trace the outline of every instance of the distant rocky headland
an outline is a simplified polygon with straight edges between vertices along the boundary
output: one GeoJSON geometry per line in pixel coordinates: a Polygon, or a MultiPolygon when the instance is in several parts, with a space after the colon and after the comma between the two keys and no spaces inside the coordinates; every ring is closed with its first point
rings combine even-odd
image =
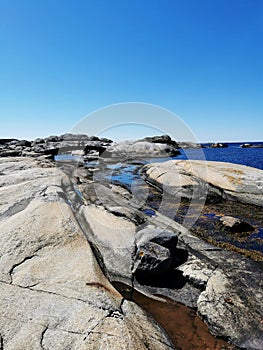
{"type": "MultiPolygon", "coordinates": [[[[45,155],[51,158],[59,154],[74,154],[84,156],[84,160],[88,160],[92,158],[96,159],[103,154],[104,157],[111,158],[119,157],[123,155],[140,156],[150,155],[151,157],[168,156],[174,156],[178,154],[180,148],[188,149],[189,148],[224,148],[228,147],[228,143],[209,143],[203,144],[192,142],[177,142],[172,140],[170,136],[166,135],[150,137],[134,141],[130,141],[114,142],[106,138],[100,138],[96,136],[81,135],[67,133],[59,136],[51,136],[44,138],[38,138],[32,141],[27,140],[9,139],[0,139],[0,157],[11,156],[23,156],[36,157],[40,155],[45,155]]],[[[239,145],[242,148],[263,148],[263,143],[244,143],[239,145]]]]}
{"type": "MultiPolygon", "coordinates": [[[[203,148],[202,144],[173,141],[168,135],[149,137],[135,141],[114,142],[108,139],[84,135],[65,134],[33,140],[0,139],[0,148],[0,349],[20,350],[31,349],[95,349],[161,350],[170,349],[240,349],[259,350],[263,348],[262,270],[263,266],[262,243],[263,170],[231,163],[182,160],[175,159],[184,149],[203,148]]],[[[204,147],[223,148],[228,144],[211,144],[204,147]]],[[[241,148],[254,146],[246,144],[241,148]]]]}
{"type": "Polygon", "coordinates": [[[135,141],[114,142],[111,140],[104,138],[99,138],[95,136],[65,134],[60,136],[50,136],[46,138],[39,138],[33,141],[10,139],[0,139],[0,156],[24,156],[37,157],[40,155],[45,155],[51,158],[59,154],[67,154],[83,156],[84,160],[97,159],[101,156],[105,158],[118,158],[123,155],[140,156],[149,155],[153,157],[156,156],[170,156],[178,154],[179,145],[168,136],[153,137],[135,141]]]}

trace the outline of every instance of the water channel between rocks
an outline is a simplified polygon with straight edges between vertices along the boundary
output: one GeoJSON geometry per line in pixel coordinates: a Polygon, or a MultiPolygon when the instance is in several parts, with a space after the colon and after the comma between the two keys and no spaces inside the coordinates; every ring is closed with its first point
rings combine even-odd
{"type": "Polygon", "coordinates": [[[135,290],[133,293],[125,293],[126,288],[125,284],[119,283],[113,283],[116,289],[120,291],[126,299],[131,300],[140,306],[151,315],[166,332],[175,346],[177,350],[231,350],[238,349],[234,346],[229,344],[223,340],[215,337],[210,333],[208,328],[206,325],[196,313],[196,311],[177,302],[171,300],[162,296],[159,296],[165,301],[161,301],[150,298],[135,290]]]}
{"type": "MultiPolygon", "coordinates": [[[[263,249],[263,221],[261,213],[261,209],[254,206],[246,205],[230,202],[220,202],[216,203],[206,203],[202,209],[201,214],[192,229],[192,232],[201,238],[213,244],[222,246],[228,249],[240,252],[253,258],[261,260],[263,249]],[[221,231],[218,225],[219,218],[225,215],[231,215],[251,223],[255,228],[254,232],[244,233],[236,235],[221,231]]],[[[124,284],[116,283],[114,285],[123,295],[127,299],[134,301],[150,314],[165,330],[177,349],[186,350],[209,350],[237,349],[223,340],[214,337],[209,331],[207,326],[198,316],[195,310],[167,298],[162,297],[165,301],[158,301],[136,291],[131,294],[125,293],[126,287],[124,284]]],[[[144,210],[147,215],[155,215],[155,211],[158,210],[162,197],[162,193],[158,190],[146,184],[141,178],[139,171],[142,165],[140,162],[133,161],[132,163],[118,164],[98,164],[96,161],[85,164],[87,171],[91,171],[92,175],[96,182],[107,183],[118,185],[127,189],[133,194],[134,188],[138,194],[143,187],[147,187],[148,195],[145,203],[148,209],[144,210]]],[[[189,206],[189,201],[182,199],[173,218],[178,222],[182,222],[189,206]]],[[[171,197],[171,212],[173,212],[173,206],[176,205],[171,197]]]]}
{"type": "MultiPolygon", "coordinates": [[[[200,209],[196,203],[196,210],[193,208],[193,204],[186,199],[182,198],[179,203],[172,196],[168,202],[166,198],[165,215],[171,217],[179,223],[183,223],[185,217],[188,213],[189,205],[192,205],[193,216],[196,211],[200,214],[191,230],[195,234],[204,240],[215,245],[237,252],[256,260],[263,260],[263,223],[262,208],[254,205],[245,204],[227,200],[207,201],[200,209]],[[254,227],[254,231],[240,232],[231,232],[224,229],[220,223],[220,218],[224,216],[232,216],[248,223],[254,227]]],[[[159,208],[162,201],[162,193],[157,189],[145,183],[140,176],[139,170],[142,165],[133,161],[132,163],[118,164],[109,164],[104,167],[103,173],[96,175],[99,181],[107,181],[123,187],[136,194],[144,193],[148,194],[147,198],[143,198],[148,209],[143,212],[149,215],[154,215],[159,208]]],[[[150,162],[155,162],[157,159],[151,159],[150,162]]]]}
{"type": "MultiPolygon", "coordinates": [[[[227,201],[206,203],[202,209],[201,213],[191,231],[201,238],[213,244],[218,245],[230,250],[238,252],[258,260],[262,260],[263,244],[263,232],[262,209],[256,206],[238,203],[227,201]],[[222,231],[219,222],[220,216],[231,215],[246,221],[255,227],[255,231],[236,234],[222,231]]],[[[134,291],[131,295],[123,295],[137,303],[145,310],[163,327],[178,350],[217,350],[238,349],[234,346],[229,344],[223,340],[213,336],[206,325],[197,314],[195,310],[167,298],[162,302],[146,296],[138,291],[134,291]]],[[[113,184],[122,186],[132,192],[135,188],[137,193],[141,191],[137,188],[148,186],[148,196],[145,203],[149,208],[143,211],[152,216],[159,207],[162,200],[162,193],[157,189],[147,185],[141,178],[139,171],[142,165],[135,162],[132,164],[110,164],[104,170],[103,178],[113,184]]],[[[181,224],[189,208],[189,201],[182,198],[179,206],[171,199],[170,206],[170,212],[174,213],[174,206],[176,206],[176,213],[173,219],[181,224]]],[[[125,291],[125,285],[117,284],[116,288],[121,292],[125,291]]],[[[169,212],[169,208],[165,209],[169,212]]]]}

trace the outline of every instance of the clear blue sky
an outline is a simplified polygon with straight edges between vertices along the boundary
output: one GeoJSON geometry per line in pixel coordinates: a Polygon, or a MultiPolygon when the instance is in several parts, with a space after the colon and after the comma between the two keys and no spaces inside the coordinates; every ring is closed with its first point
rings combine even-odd
{"type": "Polygon", "coordinates": [[[82,118],[96,109],[112,104],[129,101],[147,102],[164,107],[180,116],[193,131],[199,141],[245,141],[263,140],[263,0],[257,0],[73,0],[41,0],[0,0],[0,93],[1,137],[32,138],[67,132],[82,118]]]}

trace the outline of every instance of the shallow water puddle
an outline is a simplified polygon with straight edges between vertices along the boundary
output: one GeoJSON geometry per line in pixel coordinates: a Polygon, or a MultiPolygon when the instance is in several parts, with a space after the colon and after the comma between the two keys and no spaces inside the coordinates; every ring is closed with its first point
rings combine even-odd
{"type": "Polygon", "coordinates": [[[223,340],[215,337],[210,333],[205,323],[197,316],[196,312],[192,309],[162,296],[159,296],[165,301],[160,301],[152,299],[137,291],[126,291],[130,289],[124,283],[113,283],[116,289],[118,289],[126,299],[133,301],[141,307],[155,319],[158,323],[166,332],[176,348],[179,350],[228,350],[238,349],[223,340]]]}
{"type": "Polygon", "coordinates": [[[206,325],[197,315],[195,311],[183,305],[168,299],[164,302],[153,300],[138,292],[133,292],[133,300],[145,310],[154,317],[154,318],[165,330],[177,349],[186,350],[209,350],[236,349],[224,341],[225,340],[218,339],[211,335],[206,325]]]}

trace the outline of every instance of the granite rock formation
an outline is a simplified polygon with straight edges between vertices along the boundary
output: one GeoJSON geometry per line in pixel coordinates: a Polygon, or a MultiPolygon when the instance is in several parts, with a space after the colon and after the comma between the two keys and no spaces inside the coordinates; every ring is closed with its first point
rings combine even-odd
{"type": "Polygon", "coordinates": [[[263,206],[263,171],[255,168],[237,164],[210,161],[186,160],[172,160],[161,163],[152,163],[145,166],[143,170],[148,181],[149,181],[160,187],[164,190],[174,195],[179,195],[182,197],[192,198],[192,196],[201,197],[205,194],[217,195],[223,198],[227,198],[245,203],[249,203],[257,205],[263,206]]]}
{"type": "Polygon", "coordinates": [[[70,204],[75,195],[68,176],[50,162],[24,158],[0,158],[0,213],[0,236],[1,240],[0,251],[0,323],[1,349],[77,349],[147,349],[170,349],[174,348],[163,331],[150,316],[134,303],[124,299],[103,274],[86,239],[75,218],[70,204]]]}
{"type": "MultiPolygon", "coordinates": [[[[19,146],[16,140],[0,141],[2,152],[21,152],[22,157],[13,157],[7,154],[0,158],[0,300],[0,343],[3,349],[97,349],[101,348],[120,349],[175,349],[165,332],[154,319],[131,300],[136,290],[149,298],[165,302],[167,297],[197,312],[214,336],[224,339],[240,349],[261,350],[263,346],[263,311],[262,264],[202,241],[188,229],[157,210],[153,215],[147,215],[147,205],[140,200],[144,185],[136,190],[136,195],[119,186],[107,183],[103,177],[92,175],[104,169],[66,163],[58,166],[46,157],[43,150],[37,152],[31,148],[49,144],[52,150],[63,141],[68,143],[75,142],[74,136],[68,135],[62,139],[56,136],[31,142],[31,146],[23,141],[19,146]],[[125,293],[132,297],[123,297],[125,293]]],[[[171,197],[184,196],[205,196],[206,193],[262,206],[262,170],[224,163],[193,161],[171,161],[165,163],[151,164],[143,167],[142,172],[148,181],[168,192],[171,197]]],[[[82,148],[89,142],[99,142],[101,147],[110,148],[110,141],[93,139],[88,140],[84,134],[82,148]]],[[[150,144],[157,153],[168,145],[155,138],[150,144]]],[[[149,156],[148,140],[139,142],[138,154],[146,147],[149,156]]],[[[176,145],[169,146],[177,150],[176,145]]]]}

